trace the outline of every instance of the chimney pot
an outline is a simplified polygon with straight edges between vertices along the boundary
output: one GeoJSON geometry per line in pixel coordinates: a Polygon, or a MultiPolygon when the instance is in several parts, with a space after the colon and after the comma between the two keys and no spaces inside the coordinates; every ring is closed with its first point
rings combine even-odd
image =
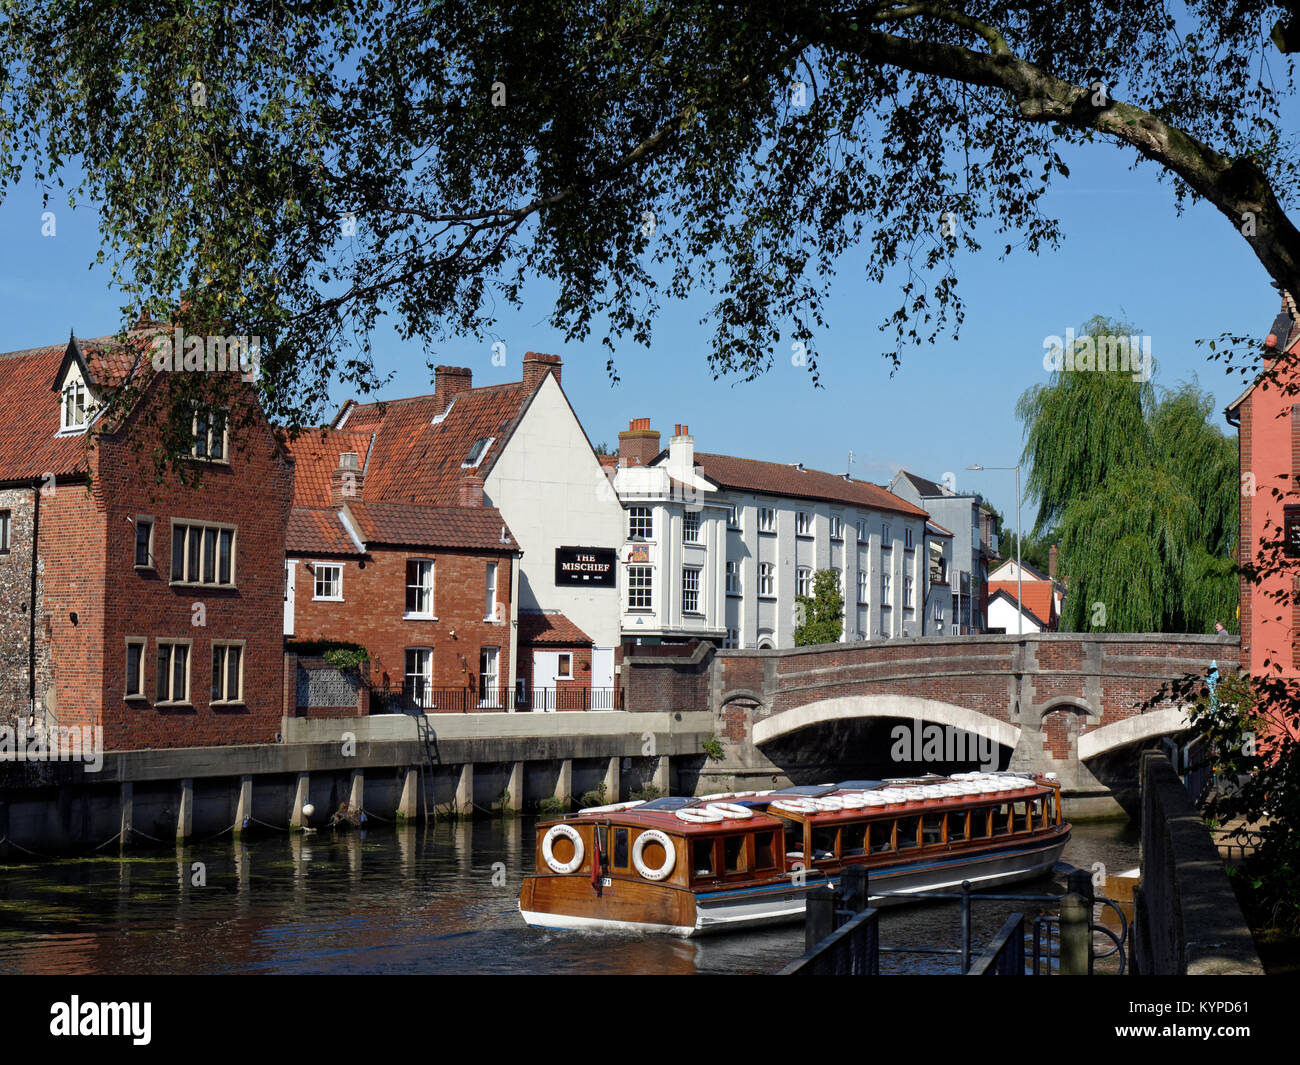
{"type": "Polygon", "coordinates": [[[1052,545],[1049,550],[1049,577],[1052,581],[1056,579],[1058,551],[1057,545],[1052,545]]]}
{"type": "Polygon", "coordinates": [[[650,418],[630,419],[628,430],[619,433],[619,455],[620,463],[627,466],[646,465],[660,452],[660,434],[650,428],[650,418]]]}

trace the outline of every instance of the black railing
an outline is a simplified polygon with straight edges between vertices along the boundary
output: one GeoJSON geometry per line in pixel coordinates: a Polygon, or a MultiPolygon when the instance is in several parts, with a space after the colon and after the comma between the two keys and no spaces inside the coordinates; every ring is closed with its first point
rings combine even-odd
{"type": "Polygon", "coordinates": [[[464,687],[437,687],[422,684],[370,685],[370,714],[389,714],[498,712],[622,710],[621,691],[611,687],[560,686],[535,688],[530,691],[505,688],[472,689],[464,687]]]}
{"type": "Polygon", "coordinates": [[[1019,913],[1012,913],[992,941],[970,966],[967,975],[1025,975],[1024,953],[1025,949],[1024,916],[1019,913]]]}
{"type": "Polygon", "coordinates": [[[799,958],[782,969],[778,975],[879,975],[878,912],[874,909],[867,909],[858,913],[799,958]]]}

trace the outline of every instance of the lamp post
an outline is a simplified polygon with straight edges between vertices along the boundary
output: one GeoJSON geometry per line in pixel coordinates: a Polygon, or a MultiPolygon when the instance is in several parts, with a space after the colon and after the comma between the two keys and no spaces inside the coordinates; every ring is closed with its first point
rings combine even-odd
{"type": "Polygon", "coordinates": [[[1023,635],[1023,611],[1021,549],[1022,545],[1021,522],[1021,487],[1020,472],[1021,466],[1018,464],[1012,467],[987,467],[977,464],[967,465],[968,470],[974,471],[993,470],[1014,470],[1016,474],[1017,512],[1017,605],[1018,635],[1023,635]]]}

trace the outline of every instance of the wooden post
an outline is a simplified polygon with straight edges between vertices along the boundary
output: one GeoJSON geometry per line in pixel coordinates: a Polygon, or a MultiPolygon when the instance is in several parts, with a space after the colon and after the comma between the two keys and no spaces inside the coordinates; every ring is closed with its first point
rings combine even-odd
{"type": "Polygon", "coordinates": [[[1091,903],[1076,893],[1069,893],[1061,900],[1061,919],[1060,971],[1064,975],[1090,975],[1092,970],[1091,947],[1091,903]]]}
{"type": "Polygon", "coordinates": [[[806,896],[805,937],[805,950],[810,950],[831,934],[834,930],[835,895],[833,890],[828,885],[810,890],[806,896]]]}
{"type": "Polygon", "coordinates": [[[851,910],[855,913],[860,913],[868,907],[868,871],[865,866],[856,865],[846,867],[841,874],[840,888],[842,908],[851,910]]]}

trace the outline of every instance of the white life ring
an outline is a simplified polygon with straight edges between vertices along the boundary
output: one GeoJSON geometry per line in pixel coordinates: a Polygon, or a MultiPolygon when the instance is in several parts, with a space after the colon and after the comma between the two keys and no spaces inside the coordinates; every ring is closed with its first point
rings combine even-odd
{"type": "Polygon", "coordinates": [[[719,813],[726,819],[752,819],[753,813],[750,808],[734,803],[716,802],[708,805],[705,809],[719,813]]]}
{"type": "Polygon", "coordinates": [[[561,874],[572,874],[581,866],[585,853],[581,835],[569,824],[561,823],[552,826],[547,832],[542,841],[542,853],[547,865],[555,872],[561,874]],[[553,843],[560,835],[571,840],[574,850],[574,857],[567,863],[562,863],[553,854],[553,843]]]}
{"type": "Polygon", "coordinates": [[[669,837],[664,833],[654,828],[641,833],[633,844],[632,857],[633,863],[638,873],[647,880],[660,881],[668,877],[675,867],[676,851],[669,837]],[[666,854],[663,863],[657,868],[652,869],[644,862],[643,853],[646,844],[657,841],[663,848],[666,854]]]}
{"type": "Polygon", "coordinates": [[[578,812],[582,816],[597,816],[602,814],[616,812],[637,807],[643,804],[647,800],[634,800],[630,801],[601,806],[584,808],[578,812]]]}
{"type": "Polygon", "coordinates": [[[827,796],[808,800],[812,803],[815,810],[822,812],[836,812],[844,809],[844,805],[843,800],[835,796],[827,796]]]}
{"type": "Polygon", "coordinates": [[[717,823],[724,820],[725,815],[719,811],[713,809],[709,806],[679,809],[674,811],[675,816],[684,822],[697,824],[704,823],[717,823]]]}
{"type": "Polygon", "coordinates": [[[802,799],[781,799],[770,803],[770,808],[797,813],[816,813],[817,807],[808,800],[802,799]]]}
{"type": "Polygon", "coordinates": [[[863,809],[868,805],[866,796],[860,793],[853,793],[840,796],[844,809],[863,809]]]}

